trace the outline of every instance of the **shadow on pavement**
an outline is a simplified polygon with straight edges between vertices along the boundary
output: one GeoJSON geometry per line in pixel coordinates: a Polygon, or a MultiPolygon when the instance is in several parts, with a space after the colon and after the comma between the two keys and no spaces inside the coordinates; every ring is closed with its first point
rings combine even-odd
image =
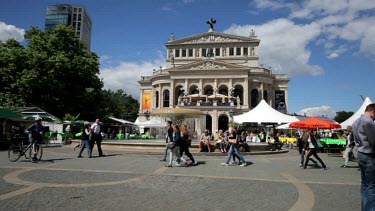
{"type": "Polygon", "coordinates": [[[45,160],[43,159],[38,162],[42,162],[40,163],[44,162],[48,162],[53,163],[55,161],[65,160],[74,159],[72,158],[61,158],[57,159],[47,159],[45,160]]]}

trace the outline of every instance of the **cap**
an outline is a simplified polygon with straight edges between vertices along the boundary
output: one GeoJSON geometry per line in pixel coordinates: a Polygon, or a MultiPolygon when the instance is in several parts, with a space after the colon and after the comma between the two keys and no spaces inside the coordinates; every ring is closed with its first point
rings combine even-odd
{"type": "Polygon", "coordinates": [[[35,121],[41,121],[43,119],[41,117],[37,117],[36,116],[35,121]]]}
{"type": "Polygon", "coordinates": [[[90,125],[90,124],[87,120],[86,122],[85,120],[84,125],[90,125]]]}

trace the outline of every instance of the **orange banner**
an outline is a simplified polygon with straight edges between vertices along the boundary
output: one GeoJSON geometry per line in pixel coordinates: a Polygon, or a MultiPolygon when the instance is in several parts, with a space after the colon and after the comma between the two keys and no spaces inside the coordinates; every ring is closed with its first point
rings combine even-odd
{"type": "Polygon", "coordinates": [[[149,111],[151,110],[151,106],[152,100],[151,95],[152,91],[150,90],[143,90],[142,97],[142,110],[144,111],[149,110],[149,111]]]}

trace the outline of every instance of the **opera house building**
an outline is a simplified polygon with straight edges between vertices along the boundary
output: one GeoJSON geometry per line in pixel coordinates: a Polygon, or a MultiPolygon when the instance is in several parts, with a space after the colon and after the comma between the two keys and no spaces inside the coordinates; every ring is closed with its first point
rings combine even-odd
{"type": "Polygon", "coordinates": [[[288,85],[289,79],[286,74],[273,74],[271,69],[263,67],[259,62],[259,47],[260,41],[252,30],[248,37],[222,33],[214,31],[212,25],[208,32],[178,39],[171,33],[169,40],[165,43],[166,51],[166,68],[154,69],[151,75],[142,77],[138,82],[140,86],[140,103],[139,118],[140,122],[149,120],[150,113],[159,109],[168,108],[186,108],[199,110],[205,114],[205,123],[204,127],[214,132],[220,129],[227,130],[233,115],[237,115],[247,112],[256,106],[263,99],[272,107],[283,113],[287,113],[288,103],[288,85]]]}

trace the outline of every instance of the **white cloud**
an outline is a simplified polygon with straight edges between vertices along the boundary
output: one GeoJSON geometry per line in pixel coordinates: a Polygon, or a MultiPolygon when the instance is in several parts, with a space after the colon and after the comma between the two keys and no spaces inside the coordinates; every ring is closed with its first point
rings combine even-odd
{"type": "Polygon", "coordinates": [[[24,38],[25,30],[23,29],[18,28],[12,25],[9,25],[3,22],[0,22],[0,41],[5,41],[11,38],[13,38],[18,41],[21,42],[24,38]]]}
{"type": "Polygon", "coordinates": [[[232,25],[231,27],[224,31],[224,33],[229,33],[247,36],[252,28],[253,28],[261,41],[259,51],[260,63],[267,65],[272,67],[274,73],[284,73],[292,76],[295,75],[304,75],[308,74],[313,75],[318,75],[323,73],[322,68],[316,65],[309,64],[309,61],[311,53],[307,46],[312,41],[320,34],[320,27],[318,24],[314,23],[302,25],[297,24],[287,19],[276,19],[262,25],[245,25],[241,26],[237,25],[232,25]]]}
{"type": "Polygon", "coordinates": [[[327,116],[331,118],[333,118],[337,115],[336,114],[337,111],[333,109],[333,108],[329,106],[323,105],[324,106],[316,107],[306,108],[301,110],[296,113],[300,115],[313,116],[327,116]]]}
{"type": "Polygon", "coordinates": [[[329,59],[331,59],[339,57],[339,54],[335,52],[332,53],[326,57],[329,59]]]}
{"type": "MultiPolygon", "coordinates": [[[[375,1],[371,0],[322,0],[318,1],[312,0],[302,1],[268,0],[264,1],[258,0],[254,0],[255,7],[261,9],[277,10],[278,9],[290,9],[289,19],[304,19],[310,21],[310,24],[319,24],[321,27],[321,31],[319,36],[324,36],[326,41],[335,42],[349,41],[356,45],[360,42],[360,46],[356,48],[351,48],[352,50],[357,49],[361,53],[368,54],[372,57],[375,53],[375,34],[373,24],[375,20],[373,13],[375,9],[375,1]]],[[[331,49],[330,45],[325,45],[327,55],[328,58],[333,51],[338,51],[335,49],[331,49]]],[[[351,52],[355,54],[359,52],[351,52]]]]}
{"type": "Polygon", "coordinates": [[[104,88],[113,90],[113,91],[121,89],[125,91],[127,94],[132,95],[135,99],[139,100],[140,92],[140,86],[137,81],[141,80],[141,76],[148,76],[152,75],[153,69],[157,69],[161,66],[165,66],[165,59],[161,58],[151,62],[144,61],[139,63],[131,62],[122,62],[117,65],[113,67],[105,67],[100,70],[100,77],[103,78],[104,84],[104,88]]]}

